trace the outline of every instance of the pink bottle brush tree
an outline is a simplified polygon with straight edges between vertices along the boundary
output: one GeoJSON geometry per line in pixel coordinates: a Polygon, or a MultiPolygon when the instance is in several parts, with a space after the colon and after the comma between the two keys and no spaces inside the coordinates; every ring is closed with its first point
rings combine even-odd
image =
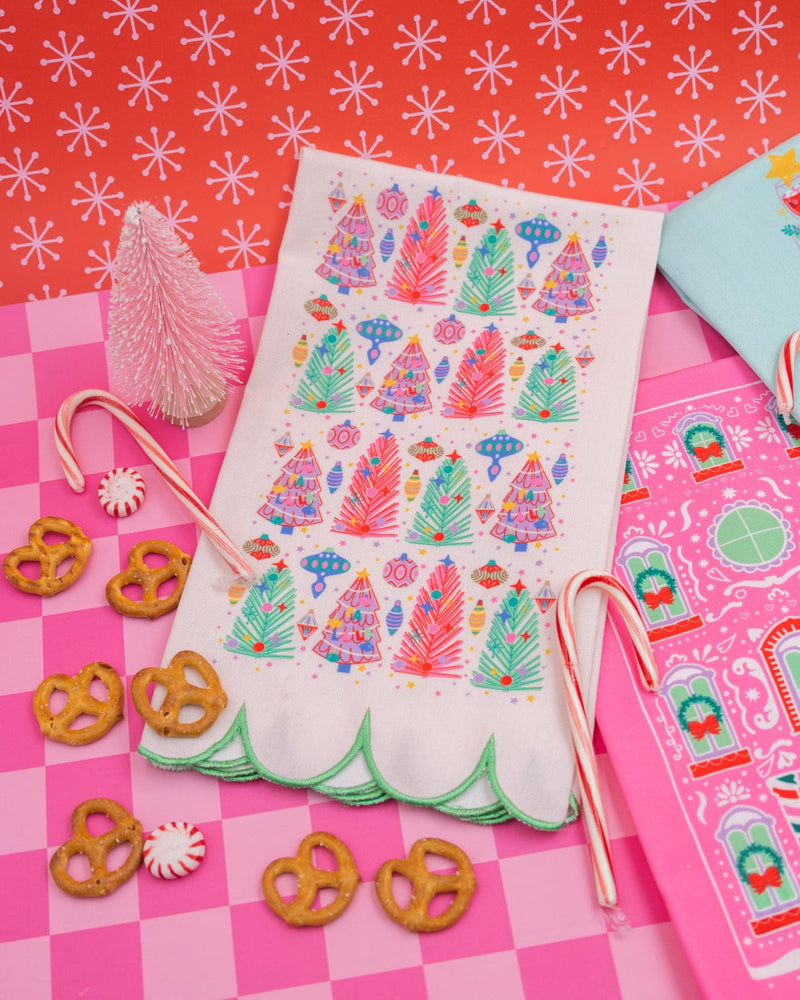
{"type": "Polygon", "coordinates": [[[240,355],[241,341],[235,338],[235,319],[187,246],[170,227],[166,218],[149,202],[133,203],[126,212],[114,266],[109,319],[109,339],[112,376],[120,395],[133,405],[147,404],[151,417],[158,414],[183,427],[204,423],[216,416],[225,404],[228,383],[240,381],[238,374],[245,364],[240,355]]]}

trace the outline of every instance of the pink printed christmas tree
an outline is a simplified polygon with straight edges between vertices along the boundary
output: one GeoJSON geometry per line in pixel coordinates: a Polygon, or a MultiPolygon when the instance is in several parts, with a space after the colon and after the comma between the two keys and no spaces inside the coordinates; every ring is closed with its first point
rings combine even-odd
{"type": "Polygon", "coordinates": [[[386,293],[390,299],[418,304],[444,304],[446,300],[446,284],[447,224],[444,201],[435,187],[420,203],[415,217],[408,224],[390,282],[387,284],[386,293]]]}
{"type": "Polygon", "coordinates": [[[304,443],[283,467],[280,476],[276,479],[265,503],[257,512],[271,523],[281,526],[281,533],[291,534],[294,528],[322,522],[320,470],[310,441],[304,443]]]}
{"type": "Polygon", "coordinates": [[[552,485],[540,461],[538,454],[534,452],[528,456],[526,463],[513,480],[499,511],[497,522],[491,531],[491,535],[508,543],[514,543],[515,551],[525,552],[528,544],[555,536],[557,532],[553,524],[553,512],[549,491],[552,485]]]}
{"type": "Polygon", "coordinates": [[[187,246],[170,227],[166,218],[147,202],[137,202],[127,209],[112,273],[113,278],[109,317],[109,341],[112,375],[121,396],[133,405],[148,403],[150,416],[160,412],[166,419],[183,427],[203,423],[219,413],[226,399],[228,382],[239,381],[237,374],[245,362],[237,355],[243,344],[234,337],[236,321],[187,246]]]}
{"type": "Polygon", "coordinates": [[[357,573],[354,581],[341,596],[323,631],[323,635],[314,647],[315,652],[330,662],[337,663],[338,672],[349,673],[352,665],[373,662],[380,660],[379,604],[365,569],[357,573]]]}
{"type": "Polygon", "coordinates": [[[402,637],[400,649],[393,662],[395,672],[427,677],[458,677],[461,671],[462,635],[464,597],[457,568],[448,555],[433,571],[418,595],[408,627],[402,637]]]}
{"type": "Polygon", "coordinates": [[[555,317],[557,323],[565,323],[569,317],[592,312],[591,283],[589,275],[589,265],[583,253],[577,233],[568,236],[568,242],[556,258],[542,286],[541,293],[534,306],[536,310],[546,315],[555,317]]]}
{"type": "Polygon", "coordinates": [[[397,535],[401,463],[396,437],[387,430],[373,442],[359,459],[349,487],[349,491],[335,520],[333,530],[344,534],[358,536],[392,536],[397,535]]]}
{"type": "Polygon", "coordinates": [[[465,353],[460,363],[442,411],[443,416],[467,419],[503,414],[503,372],[505,361],[505,352],[500,331],[491,325],[482,331],[465,353]]]}
{"type": "Polygon", "coordinates": [[[393,420],[402,421],[406,414],[418,413],[431,408],[430,395],[430,364],[421,347],[419,337],[411,335],[405,348],[392,363],[390,370],[370,405],[381,412],[392,415],[393,420]]]}
{"type": "Polygon", "coordinates": [[[376,284],[374,273],[375,264],[373,242],[374,232],[365,208],[363,195],[358,195],[344,216],[338,221],[336,231],[325,252],[323,263],[317,267],[316,273],[338,287],[340,293],[347,294],[350,288],[368,287],[376,284]]]}

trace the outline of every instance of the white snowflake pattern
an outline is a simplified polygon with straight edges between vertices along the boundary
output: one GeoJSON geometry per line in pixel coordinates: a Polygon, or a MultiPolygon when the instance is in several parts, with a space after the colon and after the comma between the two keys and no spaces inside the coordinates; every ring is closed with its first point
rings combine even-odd
{"type": "MultiPolygon", "coordinates": [[[[61,11],[58,0],[51,0],[52,8],[52,13],[55,15],[59,15],[61,11]]],[[[35,10],[41,10],[46,0],[36,0],[34,7],[35,10]]],[[[76,5],[77,0],[66,0],[72,6],[76,5]]]]}
{"type": "Polygon", "coordinates": [[[659,467],[659,463],[657,458],[653,453],[643,450],[633,452],[637,466],[644,478],[648,478],[656,473],[659,467]]]}
{"type": "Polygon", "coordinates": [[[58,128],[55,133],[59,137],[75,135],[73,140],[67,145],[68,152],[72,152],[81,140],[84,146],[84,154],[88,157],[92,155],[90,141],[96,142],[101,149],[107,146],[107,141],[94,133],[103,130],[108,131],[111,127],[109,122],[94,122],[100,111],[99,107],[93,107],[88,117],[84,118],[81,102],[74,102],[75,118],[70,117],[66,111],[62,111],[58,114],[60,119],[70,124],[72,128],[58,128]]]}
{"type": "MultiPolygon", "coordinates": [[[[12,35],[16,33],[16,25],[9,25],[7,26],[0,27],[0,47],[4,48],[7,52],[11,52],[13,49],[13,44],[2,36],[7,35],[12,35]]],[[[4,17],[6,12],[0,8],[0,17],[4,17]]]]}
{"type": "Polygon", "coordinates": [[[577,79],[579,75],[579,70],[573,70],[567,80],[563,80],[563,67],[557,64],[556,69],[557,82],[551,81],[545,73],[540,76],[541,82],[549,85],[551,89],[547,91],[537,91],[534,96],[538,100],[544,100],[551,98],[550,102],[543,110],[546,115],[550,114],[555,106],[559,106],[559,116],[562,120],[568,117],[567,104],[576,110],[582,109],[582,104],[570,95],[584,93],[588,90],[586,85],[570,87],[577,79]]]}
{"type": "Polygon", "coordinates": [[[579,139],[575,148],[571,149],[571,137],[565,133],[562,137],[564,149],[560,149],[552,143],[548,143],[547,149],[556,155],[556,159],[543,161],[544,167],[548,169],[555,167],[559,168],[552,178],[553,183],[558,183],[562,175],[566,172],[569,186],[574,187],[576,183],[575,176],[576,172],[585,178],[590,176],[590,171],[580,164],[594,161],[596,156],[592,153],[585,153],[581,155],[582,150],[586,147],[587,140],[583,138],[579,139]]]}
{"type": "Polygon", "coordinates": [[[233,204],[238,205],[240,201],[239,193],[240,189],[250,196],[255,193],[255,189],[244,182],[259,177],[257,169],[245,173],[244,169],[251,159],[245,153],[241,157],[239,162],[234,168],[231,151],[224,152],[225,164],[221,165],[214,160],[210,160],[210,167],[218,172],[220,177],[206,177],[206,184],[210,186],[218,184],[222,186],[215,193],[215,199],[220,201],[227,192],[231,193],[233,204]]]}
{"type": "Polygon", "coordinates": [[[284,131],[278,132],[270,132],[267,136],[268,140],[273,141],[284,139],[283,145],[278,149],[278,155],[283,155],[288,146],[292,145],[293,157],[298,158],[300,145],[307,146],[313,145],[305,136],[312,134],[318,134],[320,130],[319,126],[311,126],[303,128],[312,113],[307,109],[299,120],[295,123],[294,116],[294,109],[291,105],[286,110],[288,121],[284,122],[276,115],[271,115],[271,121],[284,131]]]}
{"type": "Polygon", "coordinates": [[[339,111],[344,111],[352,99],[355,109],[355,113],[359,116],[363,114],[362,99],[367,101],[373,107],[377,106],[378,100],[367,92],[372,89],[381,89],[383,85],[382,81],[367,82],[369,76],[374,72],[374,67],[369,64],[359,78],[355,60],[350,60],[349,65],[351,78],[346,77],[339,69],[334,71],[334,77],[345,83],[343,87],[330,87],[330,95],[334,96],[342,94],[346,95],[338,107],[339,111]]]}
{"type": "Polygon", "coordinates": [[[780,441],[780,434],[772,421],[768,418],[763,418],[755,424],[755,429],[759,440],[771,443],[776,443],[780,441]]]}
{"type": "Polygon", "coordinates": [[[434,153],[430,156],[431,163],[429,167],[421,163],[415,165],[416,170],[427,171],[439,174],[445,174],[449,173],[451,167],[455,166],[455,161],[449,157],[443,165],[439,161],[438,154],[434,153]]]}
{"type": "Polygon", "coordinates": [[[687,20],[687,26],[689,30],[693,30],[696,26],[694,19],[696,15],[706,21],[710,20],[710,13],[703,9],[703,5],[712,4],[716,3],[716,0],[670,0],[664,4],[665,10],[669,11],[674,9],[677,10],[677,14],[671,21],[672,25],[677,25],[686,14],[687,20]]]}
{"type": "Polygon", "coordinates": [[[640,173],[640,161],[637,157],[632,159],[632,173],[628,173],[624,168],[619,167],[616,172],[629,183],[614,183],[613,188],[614,192],[628,191],[621,204],[628,206],[633,198],[637,199],[637,207],[643,207],[646,203],[646,198],[650,199],[655,203],[660,200],[660,195],[650,189],[651,187],[663,185],[665,181],[663,177],[651,177],[652,172],[656,169],[656,164],[651,161],[644,173],[640,173]]]}
{"type": "Polygon", "coordinates": [[[499,53],[495,56],[492,50],[493,42],[487,39],[486,43],[486,59],[475,49],[470,50],[470,55],[478,61],[478,66],[467,66],[464,71],[466,75],[481,74],[478,79],[473,85],[473,89],[477,92],[488,79],[490,86],[490,93],[493,95],[497,93],[495,78],[499,78],[505,85],[510,85],[513,80],[502,71],[508,69],[514,69],[519,65],[515,59],[504,63],[500,62],[509,50],[509,45],[504,45],[499,53]]]}
{"type": "Polygon", "coordinates": [[[33,256],[36,260],[38,270],[44,270],[46,266],[45,255],[52,260],[60,260],[60,254],[51,249],[51,245],[61,244],[65,241],[62,236],[48,236],[55,223],[49,219],[39,231],[36,217],[32,216],[28,219],[30,227],[30,233],[19,226],[14,226],[13,231],[23,238],[23,242],[9,244],[12,251],[20,250],[27,251],[20,260],[21,265],[26,266],[33,256]]]}
{"type": "Polygon", "coordinates": [[[151,96],[165,103],[169,98],[157,88],[161,85],[168,85],[172,83],[172,79],[169,75],[161,78],[155,78],[155,74],[161,69],[162,64],[160,60],[155,60],[153,66],[149,71],[145,71],[143,57],[140,55],[135,58],[138,65],[138,73],[125,65],[121,66],[121,71],[131,77],[133,82],[118,84],[118,91],[133,90],[134,92],[127,102],[130,108],[135,106],[137,100],[143,96],[145,100],[145,106],[148,111],[154,110],[151,96]]]}
{"type": "Polygon", "coordinates": [[[722,495],[725,500],[733,500],[737,496],[738,492],[735,488],[731,487],[727,487],[722,490],[722,495]]]}
{"type": "Polygon", "coordinates": [[[546,29],[543,35],[537,39],[537,44],[544,45],[552,33],[553,39],[553,48],[558,51],[561,47],[561,34],[565,35],[572,42],[578,37],[575,32],[566,27],[567,24],[578,24],[582,22],[582,17],[579,13],[567,18],[570,10],[575,7],[575,0],[566,0],[562,9],[558,9],[558,0],[551,0],[551,10],[547,12],[541,3],[537,3],[534,9],[534,13],[542,15],[543,21],[531,21],[528,26],[533,30],[546,29]]]}
{"type": "Polygon", "coordinates": [[[492,114],[493,123],[487,123],[482,118],[477,121],[477,126],[485,131],[486,135],[473,137],[473,144],[477,145],[486,144],[486,148],[481,152],[481,158],[487,160],[491,154],[496,152],[499,164],[504,164],[506,160],[506,150],[514,155],[519,155],[521,149],[510,140],[524,137],[525,130],[510,131],[517,119],[517,115],[509,114],[504,124],[500,124],[500,112],[496,109],[492,114]]]}
{"type": "Polygon", "coordinates": [[[185,223],[196,223],[198,219],[197,215],[181,215],[184,209],[188,207],[188,201],[182,199],[178,205],[177,208],[173,209],[171,196],[165,194],[164,199],[165,207],[164,216],[173,231],[178,233],[188,240],[193,239],[193,233],[189,232],[185,227],[185,223]]]}
{"type": "Polygon", "coordinates": [[[443,56],[432,47],[436,44],[446,43],[447,38],[444,34],[434,38],[430,36],[438,25],[438,21],[433,18],[423,32],[421,26],[421,15],[415,14],[413,18],[414,22],[414,30],[406,28],[404,24],[399,24],[398,29],[401,33],[408,37],[409,41],[393,42],[393,50],[398,51],[404,49],[409,50],[402,60],[402,65],[407,66],[415,55],[418,59],[418,67],[421,71],[426,69],[425,56],[429,55],[435,61],[440,61],[443,56]]]}
{"type": "Polygon", "coordinates": [[[664,448],[661,453],[663,459],[666,465],[672,468],[686,468],[686,463],[683,451],[677,443],[669,443],[664,448]]]}
{"type": "Polygon", "coordinates": [[[181,45],[196,45],[195,51],[190,54],[191,61],[198,61],[202,53],[206,52],[209,66],[215,66],[217,52],[226,57],[231,54],[231,50],[221,43],[220,39],[229,39],[235,37],[235,32],[231,30],[225,31],[218,30],[226,18],[224,14],[218,15],[213,25],[209,26],[208,14],[205,9],[201,9],[198,13],[202,25],[196,25],[189,19],[184,20],[184,26],[196,34],[180,38],[181,45]]]}
{"type": "Polygon", "coordinates": [[[706,166],[705,154],[707,153],[717,159],[721,155],[720,150],[714,148],[712,143],[724,141],[725,137],[724,132],[716,135],[710,135],[711,131],[717,124],[717,119],[711,118],[705,128],[701,128],[701,117],[696,113],[693,117],[694,131],[685,123],[679,123],[678,128],[688,137],[683,140],[675,140],[673,144],[675,148],[688,147],[686,154],[682,158],[683,162],[688,162],[696,152],[700,167],[706,166]]]}
{"type": "Polygon", "coordinates": [[[743,52],[750,42],[754,42],[754,50],[756,55],[760,55],[762,51],[762,40],[767,44],[774,47],[777,43],[777,39],[771,36],[770,32],[779,30],[784,26],[784,22],[780,20],[769,22],[770,17],[778,12],[777,6],[772,4],[767,12],[761,17],[761,0],[755,0],[753,13],[751,18],[744,10],[739,9],[738,14],[745,22],[745,26],[735,27],[731,32],[735,37],[740,34],[744,36],[738,47],[743,52]]]}
{"type": "Polygon", "coordinates": [[[701,57],[697,59],[695,45],[690,45],[686,62],[679,55],[673,55],[673,61],[683,68],[679,71],[670,71],[667,75],[668,80],[683,80],[675,89],[675,94],[682,94],[687,85],[691,85],[691,96],[693,100],[697,100],[699,95],[698,84],[702,85],[710,92],[713,88],[713,84],[704,77],[708,74],[718,73],[719,69],[718,65],[705,66],[706,61],[712,56],[711,50],[707,49],[701,57]]]}
{"type": "Polygon", "coordinates": [[[416,123],[411,129],[411,134],[416,135],[423,125],[427,125],[427,139],[434,139],[434,126],[438,126],[447,131],[451,125],[440,116],[454,112],[454,105],[445,105],[440,103],[446,96],[445,90],[439,90],[437,95],[431,100],[428,86],[423,84],[421,99],[417,100],[411,95],[406,95],[406,100],[418,110],[401,113],[404,121],[417,119],[416,123]]]}
{"type": "Polygon", "coordinates": [[[267,61],[256,64],[256,70],[274,70],[265,82],[270,87],[280,74],[282,81],[282,89],[287,92],[291,87],[290,74],[300,81],[305,81],[305,74],[296,69],[294,65],[302,65],[309,64],[310,56],[293,55],[301,44],[299,40],[294,40],[291,44],[291,48],[284,52],[282,35],[276,35],[274,39],[278,51],[274,52],[266,45],[260,45],[260,51],[271,58],[267,61]]]}
{"type": "Polygon", "coordinates": [[[361,158],[370,159],[391,158],[392,154],[391,150],[378,152],[378,148],[384,139],[383,135],[378,134],[372,144],[368,146],[367,139],[367,134],[365,130],[360,130],[358,134],[360,142],[360,146],[355,144],[349,139],[344,142],[345,147],[361,158]]]}
{"type": "Polygon", "coordinates": [[[23,163],[20,147],[14,147],[12,153],[15,158],[15,163],[4,156],[0,156],[0,170],[8,167],[9,173],[0,172],[0,181],[8,181],[12,182],[6,192],[7,196],[13,197],[17,189],[20,188],[24,201],[31,201],[30,186],[40,191],[45,191],[45,185],[36,180],[36,175],[49,175],[49,169],[45,166],[34,169],[33,165],[39,157],[38,152],[32,152],[27,161],[23,163]]]}
{"type": "Polygon", "coordinates": [[[120,18],[113,30],[114,35],[119,36],[126,25],[130,27],[132,40],[137,41],[139,37],[138,29],[139,25],[144,29],[152,31],[155,25],[143,15],[150,13],[155,13],[159,10],[157,4],[151,4],[143,6],[144,0],[110,0],[117,9],[103,12],[103,19],[108,20],[115,18],[120,18]]]}
{"type": "Polygon", "coordinates": [[[363,0],[324,0],[324,6],[333,11],[333,15],[321,17],[318,22],[322,25],[331,24],[337,25],[329,35],[329,40],[335,41],[339,33],[344,29],[346,44],[350,45],[354,44],[353,30],[358,31],[365,38],[369,33],[369,29],[360,23],[360,20],[373,17],[375,12],[371,9],[365,10],[359,10],[363,0]]]}
{"type": "Polygon", "coordinates": [[[506,9],[499,4],[496,0],[458,0],[460,6],[471,3],[475,4],[466,14],[467,20],[472,20],[479,11],[483,11],[483,24],[488,26],[491,22],[491,18],[492,12],[496,13],[503,17],[506,13],[506,9]]]}
{"type": "Polygon", "coordinates": [[[287,196],[288,200],[284,201],[279,201],[278,205],[280,209],[288,209],[291,205],[293,198],[293,189],[290,185],[284,184],[282,186],[282,190],[287,196]]]}
{"type": "Polygon", "coordinates": [[[23,124],[31,121],[30,116],[19,110],[20,106],[33,104],[33,99],[29,97],[15,99],[22,86],[21,82],[15,83],[11,92],[7,91],[4,79],[0,76],[0,117],[5,116],[7,120],[8,131],[13,133],[16,129],[16,123],[13,116],[17,116],[23,124]]]}
{"type": "Polygon", "coordinates": [[[644,25],[638,25],[628,38],[628,22],[624,19],[620,24],[620,35],[619,39],[609,28],[604,31],[604,37],[613,41],[614,45],[601,47],[598,52],[602,55],[609,55],[614,54],[606,68],[611,71],[621,59],[623,70],[624,75],[630,75],[630,60],[633,59],[639,66],[643,66],[646,62],[645,58],[637,53],[636,49],[648,49],[652,46],[650,40],[635,41],[644,30],[644,25]]]}
{"type": "Polygon", "coordinates": [[[768,82],[764,85],[763,78],[763,71],[759,69],[756,73],[756,84],[751,84],[745,79],[741,80],[741,85],[750,95],[735,98],[735,104],[749,104],[749,108],[744,112],[743,117],[748,120],[757,109],[759,113],[759,122],[763,124],[767,121],[766,114],[768,109],[777,115],[781,114],[782,109],[774,102],[785,97],[787,92],[783,89],[779,90],[771,90],[772,86],[780,81],[777,74],[773,74],[768,82]]]}
{"type": "Polygon", "coordinates": [[[642,111],[643,107],[649,99],[646,94],[641,97],[635,107],[632,102],[632,94],[631,90],[626,90],[624,95],[625,99],[625,107],[615,100],[610,101],[612,110],[620,111],[620,115],[612,115],[604,118],[606,124],[620,123],[614,134],[614,139],[619,139],[625,131],[629,129],[629,143],[636,143],[637,139],[636,128],[640,128],[645,135],[649,135],[653,130],[641,120],[656,117],[656,110],[642,111]]]}
{"type": "Polygon", "coordinates": [[[278,19],[280,15],[276,5],[281,1],[288,10],[293,10],[295,7],[293,0],[261,0],[254,9],[254,14],[259,15],[269,2],[271,9],[271,15],[273,19],[278,19]]]}
{"type": "Polygon", "coordinates": [[[762,138],[761,143],[761,150],[757,149],[753,146],[749,146],[746,151],[753,159],[757,158],[767,152],[772,147],[772,143],[769,138],[762,138]]]}
{"type": "Polygon", "coordinates": [[[83,74],[86,78],[91,77],[91,70],[81,64],[83,60],[90,60],[95,58],[95,53],[90,51],[79,54],[78,50],[85,40],[84,35],[78,35],[72,47],[68,48],[65,31],[61,30],[57,33],[61,43],[61,49],[48,40],[43,41],[43,47],[54,53],[54,58],[40,58],[40,65],[44,67],[52,65],[57,67],[50,78],[52,82],[57,82],[62,73],[66,72],[70,86],[76,86],[77,82],[75,75],[76,71],[83,74]]]}
{"type": "Polygon", "coordinates": [[[135,142],[144,147],[145,152],[132,154],[133,161],[148,160],[142,171],[143,176],[148,176],[152,169],[157,165],[160,180],[165,180],[167,175],[165,170],[166,166],[172,167],[176,172],[181,170],[181,164],[176,162],[172,156],[185,153],[185,147],[179,146],[170,148],[169,144],[176,137],[176,133],[170,129],[165,139],[160,140],[158,136],[158,130],[156,126],[152,126],[150,130],[153,142],[149,144],[146,138],[136,135],[135,142]]]}
{"type": "Polygon", "coordinates": [[[33,293],[28,293],[27,298],[28,301],[33,302],[41,300],[48,300],[56,298],[62,298],[67,296],[67,292],[65,288],[62,288],[57,291],[53,288],[52,292],[50,286],[47,282],[42,285],[42,295],[40,297],[33,293]]]}
{"type": "Polygon", "coordinates": [[[117,217],[121,214],[120,209],[111,203],[124,197],[124,192],[109,193],[108,189],[114,182],[113,176],[108,176],[102,188],[98,187],[96,171],[90,171],[89,178],[90,188],[79,181],[75,181],[75,188],[87,196],[72,198],[70,203],[75,207],[83,205],[89,206],[81,216],[81,221],[86,221],[90,216],[92,211],[96,211],[98,217],[97,221],[100,226],[105,225],[106,220],[103,212],[109,212],[117,217]]]}
{"type": "Polygon", "coordinates": [[[241,267],[248,267],[252,266],[251,258],[260,264],[265,263],[266,257],[259,253],[255,248],[269,246],[270,240],[265,238],[257,241],[256,236],[262,228],[257,223],[252,226],[249,234],[245,234],[243,220],[236,220],[237,233],[233,233],[225,227],[221,231],[221,235],[231,240],[231,245],[220,245],[217,251],[221,254],[233,252],[233,257],[227,261],[227,266],[230,270],[236,266],[241,259],[241,267]]]}
{"type": "Polygon", "coordinates": [[[223,137],[228,135],[228,122],[237,127],[242,127],[243,120],[233,113],[247,108],[247,102],[241,101],[233,104],[233,99],[237,91],[237,86],[231,85],[225,97],[221,95],[219,81],[212,82],[213,95],[208,95],[202,90],[197,92],[198,99],[207,103],[208,107],[200,107],[193,109],[194,116],[208,116],[202,127],[204,132],[209,132],[215,123],[219,124],[220,133],[223,137]]]}
{"type": "Polygon", "coordinates": [[[728,428],[730,437],[733,443],[738,447],[744,449],[749,448],[752,442],[749,430],[738,425],[728,428]]]}
{"type": "Polygon", "coordinates": [[[114,261],[114,255],[111,249],[111,244],[109,240],[103,240],[102,245],[103,251],[102,255],[91,248],[87,255],[90,259],[96,261],[97,265],[91,266],[87,265],[83,270],[86,275],[98,274],[98,277],[93,284],[94,289],[100,289],[104,283],[110,282],[113,271],[114,261]]]}

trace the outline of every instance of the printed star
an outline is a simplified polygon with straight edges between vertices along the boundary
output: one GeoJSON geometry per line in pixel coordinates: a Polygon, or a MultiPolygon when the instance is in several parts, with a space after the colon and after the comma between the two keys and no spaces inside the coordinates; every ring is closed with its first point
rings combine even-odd
{"type": "Polygon", "coordinates": [[[533,461],[539,461],[540,457],[539,453],[535,451],[527,455],[528,460],[533,461]]]}
{"type": "Polygon", "coordinates": [[[364,203],[364,195],[360,194],[354,197],[354,204],[361,205],[365,204],[364,203]]]}
{"type": "Polygon", "coordinates": [[[498,218],[495,223],[492,223],[491,226],[495,229],[498,234],[500,230],[505,228],[500,219],[498,218]]]}
{"type": "Polygon", "coordinates": [[[454,449],[453,453],[449,453],[447,457],[450,459],[453,464],[461,457],[459,453],[454,449]]]}
{"type": "Polygon", "coordinates": [[[339,332],[341,333],[345,328],[346,330],[346,325],[340,320],[335,324],[333,324],[335,329],[339,332]]]}
{"type": "Polygon", "coordinates": [[[794,176],[800,172],[800,165],[796,158],[795,148],[793,148],[781,155],[769,155],[772,166],[766,176],[767,179],[774,178],[779,178],[787,187],[791,187],[794,176]]]}
{"type": "Polygon", "coordinates": [[[518,597],[522,590],[527,589],[525,585],[520,581],[519,577],[515,584],[511,585],[511,589],[515,590],[518,597]]]}
{"type": "Polygon", "coordinates": [[[552,348],[555,353],[560,353],[558,352],[562,351],[566,349],[560,343],[556,343],[552,348]]]}
{"type": "Polygon", "coordinates": [[[417,345],[420,343],[420,339],[418,335],[413,335],[408,338],[408,344],[412,344],[417,345]]]}
{"type": "Polygon", "coordinates": [[[438,190],[436,186],[428,192],[434,199],[439,198],[441,197],[441,193],[438,190]]]}
{"type": "Polygon", "coordinates": [[[281,559],[279,562],[275,563],[275,568],[280,574],[283,570],[287,568],[287,564],[281,559]]]}
{"type": "Polygon", "coordinates": [[[439,561],[447,568],[452,565],[453,565],[453,561],[448,554],[445,558],[439,561]]]}

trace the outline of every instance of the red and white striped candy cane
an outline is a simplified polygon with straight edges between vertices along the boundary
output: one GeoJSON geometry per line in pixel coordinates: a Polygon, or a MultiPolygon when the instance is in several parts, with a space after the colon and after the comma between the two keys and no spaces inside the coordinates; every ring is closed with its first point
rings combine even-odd
{"type": "Polygon", "coordinates": [[[162,475],[167,485],[183,504],[231,568],[237,575],[252,578],[255,574],[245,556],[231,540],[188,484],[164,450],[140,422],[132,410],[113,394],[101,389],[87,389],[72,393],[60,406],[55,423],[56,447],[63,470],[71,488],[80,494],[85,488],[85,479],[80,469],[70,433],[71,419],[80,408],[96,405],[106,410],[125,426],[162,475]]]}
{"type": "Polygon", "coordinates": [[[562,660],[562,674],[566,695],[571,736],[575,753],[583,815],[591,852],[598,897],[602,906],[612,910],[617,905],[617,891],[612,868],[609,837],[600,794],[597,766],[592,744],[592,735],[577,669],[577,649],[574,622],[574,606],[579,593],[590,587],[598,588],[612,598],[619,610],[633,642],[641,681],[648,690],[657,691],[660,679],[645,627],[634,599],[623,585],[611,574],[588,570],[577,574],[569,580],[559,595],[556,607],[556,625],[562,660]]]}
{"type": "Polygon", "coordinates": [[[785,416],[792,412],[794,405],[794,368],[800,345],[800,330],[797,330],[787,338],[782,348],[778,363],[776,375],[776,400],[778,412],[785,416]]]}

